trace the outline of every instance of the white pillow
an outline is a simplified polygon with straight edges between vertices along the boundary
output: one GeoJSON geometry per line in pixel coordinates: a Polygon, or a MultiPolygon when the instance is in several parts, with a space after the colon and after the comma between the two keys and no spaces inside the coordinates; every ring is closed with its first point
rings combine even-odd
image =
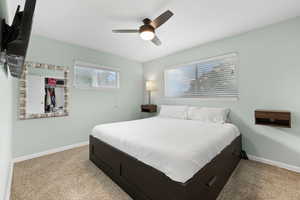
{"type": "Polygon", "coordinates": [[[202,107],[190,107],[192,106],[188,107],[187,118],[187,119],[191,120],[193,119],[197,119],[198,117],[196,116],[201,115],[202,115],[202,107]]]}
{"type": "Polygon", "coordinates": [[[188,112],[188,119],[193,120],[198,120],[204,122],[221,123],[225,123],[227,120],[230,109],[226,108],[220,108],[198,107],[189,107],[188,112]]]}
{"type": "Polygon", "coordinates": [[[161,105],[161,107],[159,115],[161,117],[172,118],[183,119],[187,119],[187,111],[188,107],[187,106],[171,105],[161,105]]]}

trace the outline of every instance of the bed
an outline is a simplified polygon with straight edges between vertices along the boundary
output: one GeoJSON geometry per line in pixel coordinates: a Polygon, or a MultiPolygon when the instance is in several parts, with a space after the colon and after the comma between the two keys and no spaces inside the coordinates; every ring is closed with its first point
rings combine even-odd
{"type": "Polygon", "coordinates": [[[241,144],[241,136],[238,130],[233,124],[227,123],[222,124],[202,122],[191,120],[175,119],[159,117],[153,117],[153,118],[99,125],[94,128],[90,137],[90,160],[101,169],[110,177],[134,199],[139,200],[215,200],[222,189],[240,160],[241,144]]]}

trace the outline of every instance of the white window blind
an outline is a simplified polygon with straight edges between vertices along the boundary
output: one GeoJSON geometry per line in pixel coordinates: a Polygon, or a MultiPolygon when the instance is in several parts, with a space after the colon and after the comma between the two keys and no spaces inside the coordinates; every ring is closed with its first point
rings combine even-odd
{"type": "Polygon", "coordinates": [[[238,91],[237,74],[237,68],[238,58],[237,54],[231,53],[233,54],[229,54],[208,59],[199,61],[192,64],[183,65],[165,70],[165,96],[170,97],[181,97],[185,98],[194,97],[206,97],[210,98],[227,97],[238,97],[239,93],[238,91]]]}
{"type": "Polygon", "coordinates": [[[74,68],[74,86],[78,88],[86,89],[93,88],[119,88],[119,78],[120,74],[118,70],[111,68],[99,66],[97,66],[93,64],[78,62],[76,62],[74,68]]]}

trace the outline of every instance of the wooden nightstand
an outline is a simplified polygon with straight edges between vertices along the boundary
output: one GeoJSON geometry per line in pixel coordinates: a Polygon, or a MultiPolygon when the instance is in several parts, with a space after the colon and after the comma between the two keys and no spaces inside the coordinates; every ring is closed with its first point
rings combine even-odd
{"type": "Polygon", "coordinates": [[[157,111],[157,105],[149,104],[145,105],[141,105],[141,112],[156,113],[157,111]]]}
{"type": "Polygon", "coordinates": [[[291,128],[291,113],[288,111],[283,111],[265,110],[255,110],[255,124],[260,125],[272,126],[279,127],[287,128],[291,128]]]}

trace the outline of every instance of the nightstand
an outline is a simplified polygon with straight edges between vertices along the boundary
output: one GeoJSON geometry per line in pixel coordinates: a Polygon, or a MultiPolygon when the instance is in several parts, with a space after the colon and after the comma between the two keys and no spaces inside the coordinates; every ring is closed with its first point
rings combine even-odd
{"type": "Polygon", "coordinates": [[[255,110],[255,124],[260,125],[272,126],[279,127],[287,128],[291,128],[291,112],[287,111],[283,111],[267,110],[255,110]]]}
{"type": "Polygon", "coordinates": [[[141,105],[141,112],[154,113],[158,112],[157,111],[157,105],[149,104],[145,105],[141,105]]]}

